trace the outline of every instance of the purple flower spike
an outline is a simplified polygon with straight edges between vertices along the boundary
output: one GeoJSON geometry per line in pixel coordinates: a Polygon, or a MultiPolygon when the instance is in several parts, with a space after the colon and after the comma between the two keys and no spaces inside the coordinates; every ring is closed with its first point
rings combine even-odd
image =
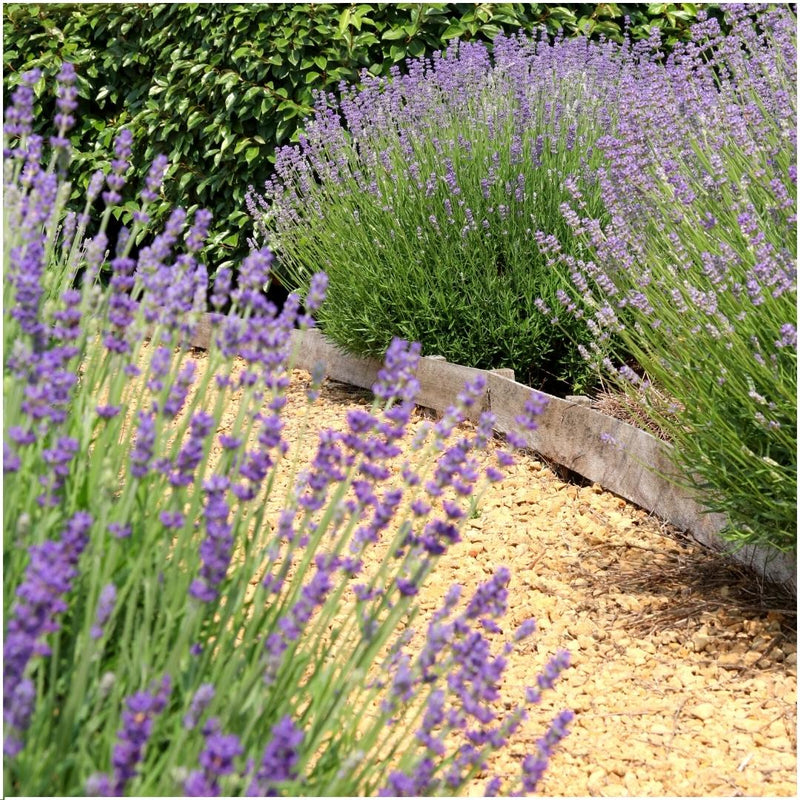
{"type": "Polygon", "coordinates": [[[132,533],[132,526],[120,523],[109,523],[108,528],[109,532],[116,538],[122,539],[129,538],[132,533]]]}
{"type": "Polygon", "coordinates": [[[215,690],[213,685],[209,683],[205,683],[200,686],[193,697],[190,707],[187,713],[183,718],[183,725],[187,730],[191,730],[196,726],[199,719],[215,695],[215,690]]]}
{"type": "Polygon", "coordinates": [[[238,279],[238,287],[232,296],[234,300],[239,306],[240,310],[250,307],[257,307],[261,305],[258,300],[269,280],[270,272],[273,256],[270,250],[265,248],[251,252],[242,262],[238,279]]]}
{"type": "Polygon", "coordinates": [[[147,474],[153,454],[155,443],[156,432],[154,415],[139,411],[138,418],[139,427],[137,433],[134,447],[131,453],[131,474],[137,478],[142,478],[147,474]]]}
{"type": "Polygon", "coordinates": [[[90,797],[106,797],[117,796],[112,786],[110,777],[106,774],[102,773],[95,773],[89,777],[86,781],[85,787],[86,795],[90,797]]]}
{"type": "Polygon", "coordinates": [[[487,784],[484,793],[484,797],[492,797],[499,796],[502,785],[502,779],[496,775],[495,777],[491,778],[487,784]]]}
{"type": "Polygon", "coordinates": [[[35,69],[23,74],[19,85],[12,95],[12,104],[6,111],[4,129],[5,137],[24,137],[30,135],[33,118],[33,111],[34,93],[32,87],[41,79],[41,70],[35,69]]]}
{"type": "Polygon", "coordinates": [[[161,511],[158,518],[167,530],[180,530],[183,526],[185,522],[185,516],[182,512],[161,511]]]}
{"type": "Polygon", "coordinates": [[[57,104],[58,112],[55,116],[54,121],[58,131],[58,135],[51,138],[51,146],[65,148],[69,147],[69,140],[64,137],[65,133],[75,125],[75,119],[72,113],[77,107],[77,93],[75,68],[72,64],[64,62],[57,78],[57,104]]]}
{"type": "Polygon", "coordinates": [[[124,175],[129,167],[129,160],[131,155],[132,133],[127,129],[122,129],[115,140],[115,158],[112,162],[112,172],[105,178],[108,189],[102,196],[106,205],[113,205],[120,202],[122,198],[120,192],[126,183],[124,175]]]}
{"type": "Polygon", "coordinates": [[[411,580],[405,579],[398,577],[395,581],[397,587],[401,595],[408,597],[417,595],[419,590],[417,585],[411,580]]]}
{"type": "Polygon", "coordinates": [[[410,402],[414,400],[419,390],[419,384],[415,376],[421,350],[419,343],[409,343],[401,339],[394,338],[387,350],[384,361],[384,367],[379,371],[377,382],[373,385],[372,390],[375,396],[385,401],[393,400],[410,402]]]}
{"type": "Polygon", "coordinates": [[[3,474],[11,474],[19,471],[21,464],[21,459],[10,447],[5,440],[3,443],[3,474]]]}
{"type": "Polygon", "coordinates": [[[517,629],[514,636],[515,641],[521,641],[533,634],[536,629],[536,622],[532,617],[523,621],[517,629]]]}
{"type": "Polygon", "coordinates": [[[791,323],[787,323],[782,325],[780,330],[781,334],[780,340],[776,341],[775,344],[776,348],[787,347],[796,348],[797,344],[797,333],[795,325],[791,323]]]}
{"type": "Polygon", "coordinates": [[[169,165],[167,157],[163,155],[158,155],[153,161],[147,175],[146,182],[146,187],[141,193],[142,200],[145,202],[152,202],[157,199],[166,171],[169,165]]]}
{"type": "Polygon", "coordinates": [[[528,702],[533,703],[539,702],[542,692],[546,690],[551,689],[562,672],[570,666],[570,653],[566,650],[561,650],[549,660],[542,673],[537,676],[537,687],[528,687],[526,690],[526,698],[528,702]]]}
{"type": "Polygon", "coordinates": [[[296,765],[299,759],[300,748],[304,740],[304,733],[296,727],[289,716],[284,716],[272,729],[272,739],[266,747],[262,758],[261,765],[247,791],[247,796],[276,796],[280,782],[296,779],[297,775],[296,765]]]}
{"type": "Polygon", "coordinates": [[[215,719],[211,719],[204,727],[206,745],[198,760],[203,769],[193,771],[184,783],[184,791],[186,796],[218,796],[222,793],[219,778],[232,773],[234,769],[234,759],[244,751],[236,734],[224,735],[219,732],[219,722],[215,719]]]}
{"type": "Polygon", "coordinates": [[[433,780],[434,764],[433,760],[429,758],[423,758],[415,767],[413,771],[413,777],[399,771],[391,772],[386,786],[380,788],[377,796],[402,797],[425,796],[431,794],[439,782],[433,780]]]}
{"type": "Polygon", "coordinates": [[[487,616],[494,617],[500,617],[505,613],[507,606],[508,592],[507,588],[510,578],[510,571],[505,567],[500,567],[489,581],[479,585],[467,607],[466,616],[471,619],[487,616]]]}
{"type": "Polygon", "coordinates": [[[169,475],[169,482],[174,486],[189,486],[195,481],[195,471],[203,459],[205,440],[211,432],[215,422],[214,418],[206,412],[200,411],[194,414],[190,423],[190,437],[176,457],[175,468],[169,475]]]}
{"type": "Polygon", "coordinates": [[[207,497],[205,515],[207,536],[200,545],[200,554],[202,561],[199,577],[192,582],[189,591],[190,595],[203,602],[209,603],[217,598],[219,587],[227,573],[233,548],[232,526],[228,523],[229,507],[224,495],[229,487],[229,479],[217,475],[208,480],[203,487],[207,497]]]}
{"type": "Polygon", "coordinates": [[[57,616],[68,608],[64,598],[70,591],[80,556],[87,544],[92,517],[84,512],[78,512],[69,522],[64,530],[60,541],[48,541],[30,548],[30,559],[23,582],[16,591],[18,602],[13,606],[3,646],[4,662],[3,676],[4,720],[6,727],[4,750],[8,757],[12,757],[22,749],[21,735],[27,729],[34,706],[35,689],[24,676],[28,662],[36,655],[49,655],[50,649],[42,639],[46,634],[59,630],[57,616]]]}
{"type": "Polygon", "coordinates": [[[530,754],[523,760],[522,771],[523,793],[528,796],[534,793],[547,767],[549,760],[558,744],[568,733],[567,727],[574,717],[574,712],[566,710],[558,714],[545,735],[536,742],[537,749],[535,754],[530,754]]]}
{"type": "Polygon", "coordinates": [[[309,289],[304,302],[305,307],[308,312],[312,312],[318,309],[324,301],[326,292],[328,285],[328,276],[324,273],[316,273],[312,278],[309,289]]]}
{"type": "Polygon", "coordinates": [[[79,450],[78,441],[70,437],[60,437],[53,447],[43,450],[42,455],[45,462],[50,466],[51,475],[39,475],[40,483],[48,490],[40,496],[36,499],[42,505],[56,505],[58,501],[57,493],[63,485],[70,471],[70,463],[79,450]]]}
{"type": "Polygon", "coordinates": [[[333,587],[331,576],[339,564],[337,560],[318,555],[315,559],[316,571],[310,580],[303,586],[299,599],[278,622],[284,641],[293,641],[298,639],[302,632],[303,627],[311,618],[315,609],[323,605],[329,593],[333,587]]]}
{"type": "Polygon", "coordinates": [[[87,783],[87,792],[93,794],[101,791],[108,796],[122,796],[128,782],[136,776],[138,764],[143,760],[145,747],[152,733],[155,717],[163,711],[169,698],[171,683],[166,675],[159,686],[152,686],[148,692],[138,692],[126,699],[126,709],[122,715],[122,726],[118,733],[118,740],[112,754],[113,777],[103,774],[93,775],[87,783]]]}
{"type": "Polygon", "coordinates": [[[210,302],[215,309],[220,310],[225,305],[229,298],[231,286],[232,274],[230,269],[226,267],[221,267],[216,273],[214,279],[213,291],[210,297],[210,302]]]}
{"type": "Polygon", "coordinates": [[[104,405],[100,406],[97,406],[95,410],[99,417],[103,419],[111,419],[117,416],[121,410],[121,406],[115,405],[104,405]]]}
{"type": "Polygon", "coordinates": [[[193,383],[196,370],[196,364],[192,361],[188,361],[181,370],[170,390],[167,399],[164,404],[163,412],[166,417],[176,417],[185,403],[189,389],[193,383]]]}
{"type": "Polygon", "coordinates": [[[191,252],[196,252],[202,249],[203,244],[208,234],[208,230],[212,217],[212,213],[206,209],[200,209],[196,212],[194,224],[187,235],[186,240],[187,249],[191,252]]]}

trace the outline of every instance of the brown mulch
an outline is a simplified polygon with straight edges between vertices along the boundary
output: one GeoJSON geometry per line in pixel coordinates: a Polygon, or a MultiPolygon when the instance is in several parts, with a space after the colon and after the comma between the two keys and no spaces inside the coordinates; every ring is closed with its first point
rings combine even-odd
{"type": "MultiPolygon", "coordinates": [[[[462,541],[446,552],[419,599],[424,610],[436,608],[451,583],[462,583],[466,597],[502,564],[512,569],[507,633],[531,615],[537,622],[537,632],[510,657],[501,691],[510,702],[520,699],[548,658],[563,647],[571,651],[573,664],[505,751],[492,758],[487,773],[471,785],[470,794],[480,796],[490,775],[513,776],[555,712],[569,707],[577,714],[571,732],[554,757],[539,791],[550,796],[797,796],[796,729],[796,601],[676,531],[635,506],[596,485],[584,486],[564,482],[534,453],[521,454],[503,482],[488,489],[477,515],[466,522],[462,541]]],[[[346,409],[369,404],[370,392],[327,381],[314,410],[309,448],[320,428],[342,428],[346,409]]],[[[288,395],[285,434],[290,441],[300,432],[308,374],[296,370],[288,395]]],[[[420,424],[431,413],[420,409],[412,425],[420,424]]],[[[225,419],[232,422],[236,409],[228,409],[225,419]]]]}

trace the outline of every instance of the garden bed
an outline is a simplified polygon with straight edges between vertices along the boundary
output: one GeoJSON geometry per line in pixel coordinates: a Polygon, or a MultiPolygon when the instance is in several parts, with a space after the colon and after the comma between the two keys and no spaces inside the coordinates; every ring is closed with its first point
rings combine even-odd
{"type": "MultiPolygon", "coordinates": [[[[507,624],[512,627],[533,615],[539,632],[512,657],[504,678],[503,697],[516,701],[549,657],[561,647],[570,650],[574,662],[509,749],[491,760],[487,774],[472,784],[471,793],[480,797],[489,774],[518,774],[522,756],[531,750],[553,712],[569,707],[577,713],[572,732],[556,756],[540,790],[543,794],[569,796],[602,795],[796,795],[796,620],[793,597],[763,585],[759,590],[751,574],[598,485],[579,486],[561,480],[547,465],[530,453],[521,455],[505,481],[490,487],[475,518],[467,520],[463,540],[444,555],[420,597],[427,614],[439,604],[449,584],[460,582],[468,593],[502,564],[512,569],[507,624]]],[[[346,409],[368,405],[371,395],[363,390],[328,380],[313,411],[314,428],[305,439],[303,458],[310,458],[318,429],[343,429],[346,409]]],[[[295,369],[288,395],[285,436],[292,445],[301,432],[308,373],[295,369]]],[[[419,408],[410,432],[433,412],[419,408]]],[[[234,418],[235,409],[228,409],[221,425],[234,418]]]]}

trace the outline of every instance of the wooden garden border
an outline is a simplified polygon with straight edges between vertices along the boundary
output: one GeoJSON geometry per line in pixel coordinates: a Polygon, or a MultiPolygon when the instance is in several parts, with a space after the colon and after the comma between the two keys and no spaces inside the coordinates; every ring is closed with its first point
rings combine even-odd
{"type": "MultiPolygon", "coordinates": [[[[726,552],[736,561],[752,568],[768,580],[784,585],[797,594],[797,554],[789,554],[750,544],[736,550],[718,535],[725,522],[724,515],[708,512],[683,489],[663,477],[674,471],[669,459],[670,445],[644,431],[580,403],[546,395],[550,401],[538,419],[538,430],[525,434],[529,447],[549,460],[554,461],[630,501],[692,536],[698,542],[713,549],[726,552]]],[[[472,411],[475,419],[482,411],[489,410],[497,416],[495,428],[500,434],[510,431],[532,389],[512,379],[510,370],[485,371],[453,364],[438,357],[422,357],[416,375],[421,387],[416,404],[441,412],[450,406],[467,381],[482,372],[488,380],[483,395],[472,411]]],[[[327,377],[366,389],[372,386],[382,365],[381,360],[355,357],[345,353],[316,330],[293,331],[294,367],[310,371],[322,362],[327,377]]],[[[208,348],[212,324],[206,316],[202,321],[192,342],[196,347],[208,348]]]]}

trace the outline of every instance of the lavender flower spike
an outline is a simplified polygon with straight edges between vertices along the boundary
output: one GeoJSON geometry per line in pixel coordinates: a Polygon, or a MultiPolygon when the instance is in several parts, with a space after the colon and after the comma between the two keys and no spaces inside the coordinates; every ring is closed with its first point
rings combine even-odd
{"type": "Polygon", "coordinates": [[[118,734],[118,742],[113,750],[112,759],[114,770],[112,778],[105,774],[92,775],[87,782],[87,791],[98,792],[112,796],[122,796],[127,783],[137,775],[137,767],[144,757],[144,750],[153,730],[154,718],[165,709],[172,683],[166,676],[161,682],[160,687],[152,687],[149,692],[139,691],[126,700],[126,710],[122,715],[122,726],[118,734]]]}
{"type": "Polygon", "coordinates": [[[52,147],[68,148],[70,143],[64,134],[75,125],[75,119],[72,113],[77,107],[77,97],[78,93],[76,85],[77,78],[74,66],[70,63],[64,62],[58,76],[57,102],[58,112],[55,116],[54,121],[58,130],[58,135],[50,139],[52,147]]]}
{"type": "Polygon", "coordinates": [[[223,476],[216,475],[205,482],[203,487],[207,496],[206,513],[205,512],[207,536],[200,546],[200,554],[203,561],[199,577],[192,582],[189,592],[194,597],[204,602],[212,602],[217,596],[219,586],[224,579],[229,565],[233,546],[232,526],[228,522],[229,506],[225,499],[225,493],[229,486],[229,480],[223,476]]]}
{"type": "Polygon", "coordinates": [[[565,710],[558,714],[545,735],[537,741],[537,751],[535,755],[530,754],[524,759],[522,767],[523,794],[528,795],[533,794],[546,769],[550,758],[556,746],[568,733],[567,726],[574,717],[573,711],[565,710]]]}
{"type": "Polygon", "coordinates": [[[6,111],[5,116],[4,133],[6,137],[18,136],[23,137],[29,135],[31,131],[31,124],[33,120],[33,105],[34,99],[33,86],[40,80],[42,70],[34,69],[23,74],[19,85],[12,95],[12,104],[6,111]]]}
{"type": "Polygon", "coordinates": [[[120,192],[126,181],[124,176],[129,167],[129,160],[131,155],[132,135],[128,129],[122,129],[115,140],[115,158],[112,162],[112,172],[105,178],[108,189],[102,196],[107,206],[120,202],[122,198],[120,192]]]}
{"type": "Polygon", "coordinates": [[[34,708],[35,692],[33,684],[25,675],[26,668],[35,655],[49,655],[50,649],[42,640],[43,635],[59,630],[57,615],[68,609],[64,597],[70,591],[79,558],[88,543],[88,532],[92,522],[91,515],[79,511],[69,522],[60,541],[48,541],[30,548],[30,559],[23,582],[15,592],[20,601],[13,606],[3,646],[4,667],[3,672],[4,721],[6,728],[4,751],[7,757],[14,757],[23,747],[21,735],[27,728],[34,708]]]}
{"type": "Polygon", "coordinates": [[[209,683],[203,683],[197,690],[193,698],[189,709],[187,713],[183,718],[183,726],[188,730],[194,729],[200,717],[215,696],[215,690],[213,685],[209,683]]]}
{"type": "Polygon", "coordinates": [[[206,745],[199,758],[199,762],[203,769],[192,771],[184,783],[184,789],[186,796],[204,797],[213,796],[219,796],[221,792],[219,778],[234,772],[234,759],[244,751],[237,735],[224,735],[219,732],[219,723],[217,719],[210,719],[203,728],[206,739],[206,745]]]}
{"type": "Polygon", "coordinates": [[[277,784],[283,781],[292,780],[297,777],[297,762],[299,758],[299,753],[304,737],[303,731],[296,727],[289,716],[285,716],[272,728],[272,739],[266,747],[262,758],[261,765],[247,791],[247,796],[274,796],[277,784]]]}

